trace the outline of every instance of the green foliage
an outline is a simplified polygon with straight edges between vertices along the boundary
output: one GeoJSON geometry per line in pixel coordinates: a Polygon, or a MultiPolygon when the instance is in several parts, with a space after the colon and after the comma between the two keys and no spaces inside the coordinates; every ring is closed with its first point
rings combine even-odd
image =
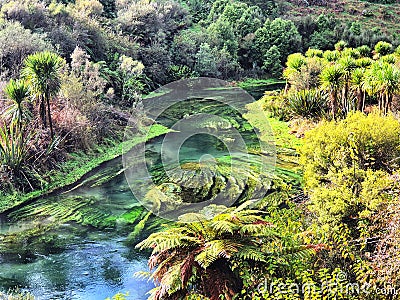
{"type": "Polygon", "coordinates": [[[319,89],[329,93],[329,104],[333,118],[345,116],[351,111],[359,110],[363,111],[368,103],[373,104],[377,103],[380,111],[385,114],[392,110],[392,105],[394,97],[399,91],[400,74],[398,66],[398,56],[395,54],[387,54],[392,45],[386,42],[378,42],[373,60],[369,57],[371,49],[367,46],[361,46],[357,48],[347,48],[345,41],[341,41],[336,44],[336,50],[332,51],[328,50],[323,52],[313,49],[309,49],[305,57],[298,53],[289,55],[286,63],[288,67],[284,70],[283,75],[287,80],[290,85],[290,91],[296,91],[314,89],[319,89]]]}
{"type": "Polygon", "coordinates": [[[217,61],[218,76],[224,79],[231,79],[238,78],[240,75],[241,70],[242,70],[236,58],[231,55],[226,47],[225,47],[219,51],[218,50],[217,61]]]}
{"type": "Polygon", "coordinates": [[[289,93],[287,97],[287,104],[288,108],[292,115],[307,118],[322,118],[326,114],[327,110],[327,95],[323,92],[316,90],[301,90],[293,93],[289,93]]]}
{"type": "Polygon", "coordinates": [[[337,92],[338,90],[341,86],[343,81],[342,80],[344,73],[343,67],[339,65],[335,64],[333,65],[328,66],[322,71],[321,76],[321,85],[323,88],[327,88],[330,92],[337,92]]]}
{"type": "Polygon", "coordinates": [[[382,41],[380,41],[375,45],[374,49],[375,53],[380,55],[381,56],[387,55],[387,54],[391,53],[392,49],[392,45],[390,43],[382,41]]]}
{"type": "Polygon", "coordinates": [[[295,54],[290,54],[287,58],[287,62],[286,64],[288,68],[289,69],[293,69],[293,70],[298,72],[300,71],[302,66],[306,64],[306,60],[304,56],[300,53],[293,53],[295,54]]]}
{"type": "Polygon", "coordinates": [[[288,67],[284,70],[283,75],[287,80],[292,90],[297,90],[314,89],[320,86],[320,74],[325,65],[325,61],[319,57],[315,56],[311,57],[305,57],[300,54],[294,54],[288,57],[287,65],[288,67]]]}
{"type": "Polygon", "coordinates": [[[31,93],[37,100],[39,107],[40,117],[45,128],[47,125],[47,117],[48,119],[52,140],[54,137],[53,124],[51,115],[50,100],[57,95],[61,87],[60,72],[63,62],[62,58],[55,53],[46,51],[29,55],[24,62],[25,66],[21,73],[23,77],[29,84],[31,93]],[[47,112],[45,111],[47,106],[47,112]]]}
{"type": "Polygon", "coordinates": [[[361,113],[354,113],[338,123],[334,122],[324,123],[307,133],[303,145],[300,149],[300,162],[303,166],[305,187],[311,198],[311,204],[314,211],[318,213],[321,221],[326,222],[338,222],[345,221],[350,218],[365,217],[371,212],[377,210],[381,204],[389,201],[391,197],[388,189],[393,184],[386,172],[390,173],[397,168],[397,160],[400,154],[399,142],[400,126],[399,122],[392,117],[384,117],[374,114],[366,116],[361,113]]]}
{"type": "Polygon", "coordinates": [[[264,60],[263,67],[262,67],[271,77],[278,78],[282,72],[282,69],[280,61],[280,56],[281,56],[278,48],[275,44],[265,53],[264,60]]]}
{"type": "Polygon", "coordinates": [[[126,300],[129,295],[129,293],[118,293],[111,298],[107,298],[106,300],[126,300]]]}
{"type": "Polygon", "coordinates": [[[332,51],[328,50],[324,52],[323,57],[329,62],[334,62],[338,60],[340,56],[339,52],[336,50],[332,51]]]}
{"type": "MultiPolygon", "coordinates": [[[[235,272],[243,270],[241,265],[246,264],[262,266],[273,273],[291,266],[290,261],[307,257],[313,252],[300,244],[289,230],[283,233],[267,218],[260,216],[256,210],[244,210],[240,208],[227,208],[224,212],[208,219],[202,214],[191,213],[181,216],[181,221],[164,231],[151,234],[147,239],[137,245],[140,249],[152,248],[152,254],[149,260],[150,269],[156,268],[151,277],[158,285],[151,293],[151,299],[165,299],[171,296],[180,295],[184,296],[194,292],[215,299],[221,295],[230,299],[239,292],[242,285],[241,280],[235,272]]],[[[296,226],[288,222],[289,224],[278,224],[282,226],[296,226]]],[[[274,215],[276,211],[272,210],[270,215],[274,215]]]]}
{"type": "Polygon", "coordinates": [[[265,55],[270,48],[274,45],[278,48],[280,55],[279,61],[282,62],[286,56],[292,52],[299,47],[300,42],[301,38],[293,22],[288,20],[278,18],[273,20],[267,19],[263,27],[259,28],[255,33],[254,40],[254,48],[256,59],[261,67],[265,55]]]}
{"type": "Polygon", "coordinates": [[[4,91],[7,95],[14,103],[7,109],[7,113],[12,114],[12,120],[16,121],[18,126],[19,131],[22,132],[22,124],[24,116],[26,117],[30,113],[23,109],[23,101],[28,97],[29,87],[24,81],[20,80],[15,80],[11,79],[4,89],[4,91]]]}
{"type": "Polygon", "coordinates": [[[290,117],[290,113],[287,106],[287,101],[286,97],[282,93],[274,92],[266,92],[260,101],[264,102],[263,103],[263,107],[266,111],[270,113],[271,116],[280,120],[288,120],[290,117]]]}
{"type": "Polygon", "coordinates": [[[196,55],[196,61],[194,70],[201,76],[216,77],[217,75],[217,71],[216,56],[215,52],[210,46],[208,43],[204,43],[200,45],[200,48],[196,55]]]}
{"type": "Polygon", "coordinates": [[[29,156],[29,146],[26,140],[30,141],[30,138],[23,139],[23,135],[26,133],[21,132],[16,122],[11,122],[7,128],[6,126],[0,127],[0,166],[6,169],[5,172],[12,172],[10,177],[19,176],[19,172],[24,164],[27,160],[29,156]]]}
{"type": "Polygon", "coordinates": [[[174,81],[182,79],[190,78],[195,77],[195,74],[188,66],[184,65],[171,65],[170,68],[169,73],[172,80],[174,81]]]}
{"type": "Polygon", "coordinates": [[[366,45],[363,45],[361,46],[357,48],[356,48],[359,52],[361,56],[365,57],[369,57],[371,54],[371,48],[366,45]]]}
{"type": "Polygon", "coordinates": [[[10,300],[35,300],[35,297],[31,294],[27,292],[19,292],[17,289],[15,292],[11,292],[7,293],[0,292],[0,297],[1,299],[10,300]]]}
{"type": "Polygon", "coordinates": [[[306,52],[305,55],[307,57],[317,57],[321,58],[323,57],[323,53],[324,53],[322,50],[309,48],[306,52]]]}
{"type": "Polygon", "coordinates": [[[45,35],[36,33],[32,33],[32,31],[23,27],[19,22],[4,21],[0,23],[0,70],[2,74],[15,77],[19,73],[19,69],[22,65],[23,61],[28,55],[38,51],[51,50],[53,47],[46,39],[45,35]]]}
{"type": "Polygon", "coordinates": [[[323,69],[320,75],[321,81],[321,87],[327,89],[330,95],[330,105],[332,113],[333,118],[335,118],[338,111],[338,93],[343,83],[344,70],[342,66],[337,64],[333,64],[335,65],[330,65],[323,69]]]}
{"type": "Polygon", "coordinates": [[[220,17],[217,21],[212,23],[207,29],[208,32],[211,39],[211,45],[215,46],[219,49],[226,48],[229,53],[233,56],[235,56],[237,52],[238,47],[238,43],[236,39],[235,34],[232,23],[226,18],[220,17]]]}
{"type": "Polygon", "coordinates": [[[338,41],[335,45],[335,50],[340,52],[341,51],[342,51],[346,48],[347,44],[345,41],[341,40],[342,41],[338,41]]]}

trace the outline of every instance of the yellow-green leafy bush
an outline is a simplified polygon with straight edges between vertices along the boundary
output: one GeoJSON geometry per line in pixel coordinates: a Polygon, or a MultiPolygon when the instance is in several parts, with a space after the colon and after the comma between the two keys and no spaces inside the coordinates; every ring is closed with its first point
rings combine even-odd
{"type": "Polygon", "coordinates": [[[315,212],[323,223],[342,222],[351,223],[355,219],[368,217],[372,213],[388,203],[392,198],[394,183],[390,174],[397,170],[400,156],[400,123],[392,116],[386,117],[375,114],[365,115],[361,113],[352,113],[344,120],[337,122],[326,122],[306,133],[303,145],[299,150],[300,154],[300,161],[304,170],[304,181],[305,189],[311,200],[310,209],[315,212]]]}

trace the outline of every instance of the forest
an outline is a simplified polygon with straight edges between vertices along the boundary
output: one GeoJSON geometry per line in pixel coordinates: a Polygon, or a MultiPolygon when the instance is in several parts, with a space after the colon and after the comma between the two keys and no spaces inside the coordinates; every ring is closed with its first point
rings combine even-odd
{"type": "Polygon", "coordinates": [[[18,300],[49,299],[171,300],[186,299],[305,299],[400,299],[400,17],[400,2],[395,0],[368,1],[278,0],[2,0],[0,8],[0,299],[18,300]],[[174,151],[179,153],[176,164],[164,160],[174,151]],[[213,203],[191,212],[190,204],[213,203]],[[179,133],[190,136],[179,144],[179,133]]]}

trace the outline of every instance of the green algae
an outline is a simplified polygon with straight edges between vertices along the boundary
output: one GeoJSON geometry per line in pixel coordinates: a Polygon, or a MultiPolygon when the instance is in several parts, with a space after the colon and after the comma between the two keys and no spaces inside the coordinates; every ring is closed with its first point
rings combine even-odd
{"type": "Polygon", "coordinates": [[[57,253],[63,250],[67,244],[67,239],[59,235],[54,232],[55,227],[54,224],[45,225],[39,224],[38,225],[28,230],[22,232],[18,232],[6,235],[0,236],[0,254],[17,254],[21,259],[32,258],[38,255],[46,255],[52,253],[57,253]]]}
{"type": "Polygon", "coordinates": [[[84,225],[89,225],[98,228],[105,228],[113,225],[106,218],[110,215],[103,211],[98,205],[100,201],[94,197],[72,196],[67,198],[62,199],[58,197],[54,198],[50,198],[38,205],[36,203],[32,203],[10,213],[8,217],[11,221],[32,220],[40,221],[43,223],[50,223],[59,224],[73,222],[84,225]]]}
{"type": "Polygon", "coordinates": [[[44,182],[41,190],[36,190],[32,192],[24,194],[15,192],[14,194],[0,195],[0,213],[2,213],[13,208],[38,197],[52,192],[56,190],[73,184],[76,182],[86,174],[99,166],[103,163],[116,158],[136,145],[140,143],[145,142],[153,138],[164,134],[168,132],[167,128],[159,124],[155,124],[150,129],[146,138],[140,137],[131,139],[123,142],[111,141],[106,145],[100,145],[86,153],[82,152],[72,153],[68,161],[59,166],[59,169],[48,173],[44,178],[48,178],[44,182]]]}

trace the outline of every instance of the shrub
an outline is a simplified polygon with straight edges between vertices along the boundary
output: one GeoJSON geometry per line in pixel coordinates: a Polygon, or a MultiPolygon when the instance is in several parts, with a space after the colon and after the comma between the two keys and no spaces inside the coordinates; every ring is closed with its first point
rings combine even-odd
{"type": "Polygon", "coordinates": [[[334,50],[335,51],[328,50],[324,52],[323,56],[327,61],[332,62],[337,61],[339,59],[340,55],[338,51],[334,50]]]}
{"type": "Polygon", "coordinates": [[[359,112],[351,114],[345,119],[337,123],[333,122],[324,123],[306,135],[305,144],[300,150],[302,163],[307,165],[307,171],[318,176],[325,174],[331,169],[338,170],[355,166],[359,169],[368,170],[366,169],[381,170],[391,172],[399,167],[400,147],[400,123],[392,116],[385,117],[381,116],[376,113],[372,113],[367,116],[359,112]]]}
{"type": "Polygon", "coordinates": [[[319,90],[301,90],[301,91],[290,93],[287,98],[287,103],[288,109],[292,115],[308,118],[321,118],[326,114],[327,110],[327,95],[319,90]]]}
{"type": "Polygon", "coordinates": [[[388,54],[391,53],[392,49],[392,44],[382,41],[380,41],[375,45],[374,50],[375,53],[380,55],[383,56],[388,54]]]}
{"type": "Polygon", "coordinates": [[[305,58],[299,55],[295,54],[293,56],[289,56],[287,62],[287,67],[284,71],[283,75],[288,81],[290,85],[291,89],[298,90],[311,89],[316,88],[320,85],[320,80],[319,76],[325,65],[324,60],[316,56],[310,57],[305,58]]]}
{"type": "Polygon", "coordinates": [[[60,109],[60,104],[55,108],[53,108],[53,117],[57,133],[62,137],[64,142],[63,149],[68,149],[69,153],[70,152],[81,150],[88,150],[96,141],[96,134],[94,129],[92,125],[88,119],[77,109],[72,106],[65,106],[60,109]]]}
{"type": "Polygon", "coordinates": [[[384,117],[374,113],[367,116],[359,112],[350,114],[347,118],[338,122],[326,122],[306,133],[303,146],[299,148],[300,160],[304,170],[304,180],[305,188],[311,199],[311,209],[316,212],[323,223],[338,222],[344,221],[350,223],[358,218],[368,217],[370,213],[377,210],[391,199],[393,180],[389,178],[390,173],[399,167],[398,160],[400,156],[400,123],[392,116],[384,117]]]}
{"type": "Polygon", "coordinates": [[[28,55],[38,51],[51,50],[53,47],[45,40],[46,36],[41,34],[33,33],[29,30],[24,28],[19,22],[7,22],[0,23],[0,72],[11,72],[7,75],[15,76],[18,73],[23,61],[28,55]]]}
{"type": "Polygon", "coordinates": [[[33,300],[35,299],[33,295],[29,293],[25,292],[22,292],[17,291],[13,292],[10,292],[6,293],[0,292],[0,299],[11,300],[33,300]]]}
{"type": "Polygon", "coordinates": [[[309,48],[306,52],[305,55],[307,57],[317,57],[322,58],[323,56],[323,51],[318,49],[309,48]]]}
{"type": "Polygon", "coordinates": [[[0,165],[14,175],[20,171],[22,166],[26,160],[28,156],[28,145],[26,139],[23,138],[23,133],[18,130],[17,122],[13,122],[8,126],[0,127],[0,165]]]}
{"type": "Polygon", "coordinates": [[[269,92],[265,92],[265,93],[261,100],[263,103],[263,108],[270,113],[272,117],[278,118],[280,120],[288,120],[290,115],[288,110],[286,97],[281,93],[279,93],[275,91],[271,91],[269,92]]]}

